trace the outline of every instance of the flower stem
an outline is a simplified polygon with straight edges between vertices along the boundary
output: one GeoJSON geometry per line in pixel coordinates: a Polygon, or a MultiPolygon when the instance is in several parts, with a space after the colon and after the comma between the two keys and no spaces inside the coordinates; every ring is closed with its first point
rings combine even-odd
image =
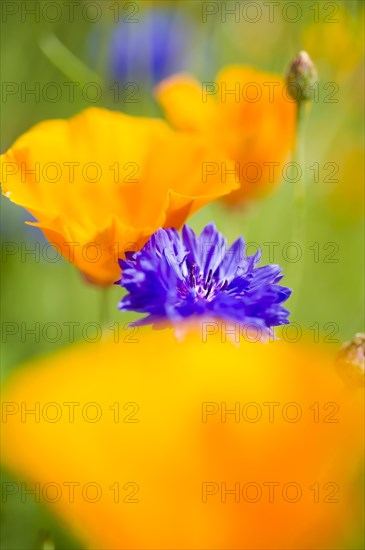
{"type": "Polygon", "coordinates": [[[294,274],[292,285],[294,291],[292,302],[292,311],[295,312],[299,296],[304,273],[304,269],[306,233],[306,171],[305,148],[305,138],[307,107],[306,101],[297,101],[297,110],[296,125],[297,129],[296,136],[296,145],[294,153],[293,160],[295,167],[298,171],[299,177],[295,184],[294,197],[294,203],[292,229],[292,237],[291,241],[297,244],[302,252],[302,264],[300,268],[296,267],[294,274]]]}
{"type": "Polygon", "coordinates": [[[101,299],[100,301],[99,320],[101,328],[101,330],[105,328],[108,321],[108,316],[109,318],[108,311],[108,287],[106,287],[101,289],[100,294],[101,299]]]}
{"type": "Polygon", "coordinates": [[[297,127],[297,139],[295,153],[295,161],[301,169],[300,172],[300,177],[297,182],[295,199],[296,201],[296,205],[302,208],[304,205],[306,192],[305,181],[306,170],[305,167],[305,138],[306,116],[306,104],[303,102],[298,102],[297,107],[296,125],[297,127]]]}
{"type": "Polygon", "coordinates": [[[77,82],[83,85],[92,82],[96,83],[102,86],[103,82],[102,78],[96,73],[90,69],[76,56],[52,33],[50,33],[41,37],[39,41],[39,47],[49,60],[71,81],[77,82]]]}

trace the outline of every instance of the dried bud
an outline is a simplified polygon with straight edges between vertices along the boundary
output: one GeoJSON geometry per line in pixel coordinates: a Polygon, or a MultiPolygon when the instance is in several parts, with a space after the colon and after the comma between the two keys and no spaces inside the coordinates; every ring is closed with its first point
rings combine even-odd
{"type": "Polygon", "coordinates": [[[293,99],[298,102],[311,100],[313,96],[313,91],[311,88],[317,80],[317,72],[314,64],[306,51],[301,51],[292,61],[287,72],[286,81],[288,88],[288,92],[293,99]]]}
{"type": "Polygon", "coordinates": [[[361,387],[364,386],[365,364],[365,333],[356,333],[352,340],[343,344],[338,353],[336,359],[336,367],[342,379],[348,384],[361,387]]]}

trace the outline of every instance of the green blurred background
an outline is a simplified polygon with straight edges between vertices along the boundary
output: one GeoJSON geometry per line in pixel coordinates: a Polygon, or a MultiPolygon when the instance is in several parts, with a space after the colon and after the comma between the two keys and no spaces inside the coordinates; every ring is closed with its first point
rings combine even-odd
{"type": "MultiPolygon", "coordinates": [[[[112,86],[115,79],[110,72],[110,39],[116,28],[116,9],[120,20],[132,13],[137,25],[153,10],[168,11],[177,34],[182,19],[192,28],[187,61],[189,71],[201,80],[212,80],[222,66],[238,62],[283,75],[291,58],[300,50],[306,49],[316,64],[319,75],[319,98],[312,105],[306,131],[306,241],[299,244],[301,257],[297,262],[287,261],[286,254],[295,252],[286,248],[292,234],[294,187],[288,180],[264,200],[232,212],[219,203],[210,205],[189,220],[196,230],[213,219],[230,241],[242,234],[247,241],[263,246],[263,260],[281,264],[285,268],[287,286],[298,285],[298,269],[301,275],[300,290],[292,301],[293,313],[291,319],[308,338],[324,342],[334,350],[364,327],[364,238],[363,69],[364,41],[363,34],[364,12],[362,1],[313,2],[309,1],[283,2],[272,12],[268,2],[210,2],[218,13],[204,17],[204,2],[187,0],[171,2],[74,2],[72,21],[61,0],[61,17],[53,23],[49,21],[58,14],[45,6],[47,2],[26,2],[27,7],[39,10],[40,18],[28,15],[22,19],[22,2],[3,2],[1,44],[2,99],[1,152],[5,151],[19,135],[39,121],[50,118],[68,117],[87,107],[99,105],[137,115],[162,116],[152,96],[153,71],[132,77],[138,86],[137,103],[127,103],[124,90],[116,103],[112,86]],[[91,88],[85,91],[88,82],[97,82],[103,93],[95,103],[91,88]],[[238,14],[222,19],[223,9],[233,9],[238,3],[240,7],[238,14]],[[62,95],[56,100],[50,100],[53,96],[49,83],[56,83],[62,95]],[[67,83],[76,82],[74,99],[69,101],[67,83]],[[269,258],[269,242],[276,243],[274,257],[269,258]],[[319,176],[315,182],[313,164],[318,162],[319,176]],[[89,4],[97,4],[102,12],[100,17],[89,4]],[[32,88],[39,91],[34,94],[24,93],[32,88]],[[336,172],[331,178],[333,165],[336,172]]],[[[26,360],[50,352],[69,343],[69,334],[64,323],[76,322],[75,339],[82,339],[82,326],[100,320],[101,292],[84,282],[75,268],[63,261],[48,262],[41,258],[45,240],[38,231],[23,225],[29,214],[1,197],[2,224],[1,299],[2,309],[2,379],[26,360]],[[37,324],[57,323],[62,331],[49,331],[48,341],[24,333],[37,324]],[[3,329],[15,326],[5,323],[17,323],[16,334],[7,334],[3,329]],[[39,258],[25,254],[26,248],[38,250],[39,258]],[[15,252],[10,254],[9,242],[15,252]]],[[[2,546],[3,550],[77,549],[83,546],[73,540],[48,510],[30,500],[25,504],[15,497],[1,506],[2,546]]],[[[361,518],[354,518],[353,524],[336,548],[359,549],[364,547],[361,518]]],[[[118,313],[117,304],[122,291],[117,286],[107,291],[110,322],[125,323],[132,317],[118,313]]],[[[295,339],[298,330],[294,328],[286,336],[295,339]]]]}

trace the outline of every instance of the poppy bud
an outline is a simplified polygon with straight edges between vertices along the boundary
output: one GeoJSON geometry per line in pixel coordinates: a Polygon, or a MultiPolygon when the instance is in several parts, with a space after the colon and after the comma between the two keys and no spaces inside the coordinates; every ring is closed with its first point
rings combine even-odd
{"type": "Polygon", "coordinates": [[[312,100],[312,87],[317,80],[317,72],[314,64],[307,52],[301,51],[292,61],[289,67],[286,77],[286,81],[288,89],[288,92],[293,99],[298,102],[312,100]]]}

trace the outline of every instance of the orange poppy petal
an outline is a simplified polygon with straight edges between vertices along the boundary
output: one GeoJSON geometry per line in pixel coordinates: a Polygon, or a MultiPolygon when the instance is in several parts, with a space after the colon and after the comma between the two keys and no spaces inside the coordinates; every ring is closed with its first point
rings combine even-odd
{"type": "Polygon", "coordinates": [[[202,131],[209,132],[209,128],[213,122],[215,117],[215,98],[209,93],[210,87],[207,91],[201,83],[188,75],[182,74],[177,74],[162,81],[155,89],[155,95],[157,100],[163,109],[169,121],[177,128],[182,130],[195,132],[202,131]]]}
{"type": "Polygon", "coordinates": [[[222,334],[208,335],[204,343],[200,334],[191,334],[179,345],[170,331],[132,330],[113,336],[117,340],[82,345],[36,362],[15,374],[4,391],[3,461],[22,481],[39,482],[42,492],[47,483],[52,483],[61,489],[61,497],[50,505],[91,548],[128,549],[150,548],[171,549],[241,548],[328,549],[345,528],[354,512],[356,502],[352,478],[360,457],[363,437],[362,392],[346,392],[332,364],[332,356],[320,347],[280,342],[267,345],[241,342],[241,347],[222,341],[222,334]],[[70,503],[69,486],[75,482],[74,501],[70,503]]]}
{"type": "Polygon", "coordinates": [[[158,86],[156,95],[169,120],[178,128],[203,135],[206,141],[221,149],[235,164],[240,185],[239,189],[224,197],[224,201],[234,204],[253,198],[258,198],[269,192],[281,181],[284,167],[294,147],[295,135],[296,104],[288,95],[284,80],[279,76],[243,66],[227,66],[219,73],[215,82],[201,84],[185,76],[178,76],[168,79],[158,86]]]}
{"type": "Polygon", "coordinates": [[[3,193],[13,201],[30,211],[37,219],[37,226],[60,247],[68,260],[70,243],[76,243],[72,262],[92,280],[99,284],[112,284],[120,273],[114,250],[117,245],[122,251],[129,242],[144,244],[150,235],[160,227],[175,224],[174,205],[176,201],[170,198],[178,195],[176,221],[180,226],[193,211],[237,187],[233,175],[223,179],[217,169],[204,180],[204,168],[207,163],[230,163],[225,155],[205,143],[198,137],[185,136],[173,130],[163,120],[129,116],[97,108],[91,108],[68,120],[57,120],[41,122],[18,139],[1,158],[3,193]],[[85,260],[85,251],[91,243],[96,243],[101,251],[101,259],[96,261],[85,260]]]}

